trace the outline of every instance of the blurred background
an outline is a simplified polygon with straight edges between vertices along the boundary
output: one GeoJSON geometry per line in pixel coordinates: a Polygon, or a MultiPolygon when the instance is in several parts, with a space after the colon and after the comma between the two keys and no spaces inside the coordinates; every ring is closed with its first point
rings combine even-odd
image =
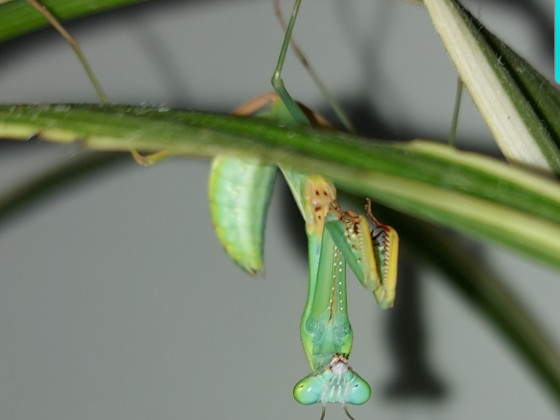
{"type": "MultiPolygon", "coordinates": [[[[216,239],[210,222],[207,195],[208,160],[177,157],[145,170],[126,156],[88,178],[4,219],[0,227],[0,417],[13,420],[114,419],[318,419],[321,407],[297,405],[292,396],[292,385],[310,372],[299,340],[299,322],[306,296],[307,272],[303,226],[284,184],[279,178],[268,217],[265,278],[250,278],[230,261],[216,239]]],[[[349,306],[355,341],[350,363],[372,385],[373,397],[366,405],[350,409],[356,419],[556,419],[558,410],[541,383],[489,323],[434,271],[403,250],[399,276],[400,288],[395,309],[383,313],[349,273],[349,306]]],[[[64,26],[79,40],[111,102],[158,105],[224,112],[270,89],[270,80],[283,36],[269,0],[157,0],[69,23],[64,26]]],[[[424,9],[396,0],[304,0],[294,35],[321,77],[366,136],[405,140],[420,137],[444,141],[448,138],[457,75],[424,9]]],[[[53,29],[47,29],[0,46],[0,100],[5,103],[97,102],[97,98],[72,50],[53,29]]],[[[471,12],[552,80],[553,74],[553,2],[549,0],[465,1],[471,12]]],[[[557,345],[560,340],[557,300],[560,290],[557,273],[500,248],[467,241],[474,258],[489,262],[534,314],[557,345]]],[[[83,153],[79,146],[61,147],[35,141],[0,144],[0,192],[4,193],[83,153]]],[[[500,156],[484,123],[466,93],[459,121],[458,147],[500,156]]],[[[309,76],[290,53],[283,77],[290,93],[313,109],[332,115],[309,76]]],[[[327,419],[345,418],[340,406],[328,407],[327,419]]],[[[292,0],[283,0],[285,15],[291,11],[292,0]]]]}

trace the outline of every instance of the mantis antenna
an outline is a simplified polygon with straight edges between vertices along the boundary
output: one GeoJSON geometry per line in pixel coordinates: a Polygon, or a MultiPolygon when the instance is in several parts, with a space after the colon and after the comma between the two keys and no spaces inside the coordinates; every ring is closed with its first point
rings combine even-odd
{"type": "Polygon", "coordinates": [[[350,414],[346,405],[344,405],[343,408],[344,411],[347,416],[350,420],[355,420],[353,416],[350,414]]]}
{"type": "MultiPolygon", "coordinates": [[[[348,408],[345,404],[343,407],[343,409],[347,417],[351,420],[355,420],[355,418],[349,413],[348,408]]],[[[322,412],[319,420],[324,420],[326,413],[326,407],[324,404],[322,407],[322,412]]]]}
{"type": "MultiPolygon", "coordinates": [[[[351,420],[355,420],[355,418],[350,414],[346,405],[345,406],[344,404],[343,409],[347,417],[351,420]]],[[[320,418],[320,420],[324,420],[326,413],[326,407],[324,404],[322,407],[322,412],[320,418]]]]}

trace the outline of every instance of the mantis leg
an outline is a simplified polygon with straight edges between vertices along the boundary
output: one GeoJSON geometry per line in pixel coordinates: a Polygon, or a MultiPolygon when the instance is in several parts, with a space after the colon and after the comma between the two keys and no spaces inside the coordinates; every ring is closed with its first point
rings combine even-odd
{"type": "MultiPolygon", "coordinates": [[[[355,133],[355,130],[350,120],[340,105],[332,95],[317,73],[311,65],[298,45],[293,37],[290,38],[290,44],[294,53],[313,81],[338,117],[343,126],[348,132],[355,133]]],[[[284,20],[280,5],[280,0],[274,0],[274,7],[277,18],[282,28],[286,32],[287,30],[287,25],[284,20]]]]}
{"type": "MultiPolygon", "coordinates": [[[[107,105],[110,103],[101,85],[89,63],[79,44],[65,29],[46,7],[40,4],[38,0],[25,0],[46,18],[49,22],[60,34],[63,37],[73,50],[81,64],[87,75],[102,104],[107,105]]],[[[146,167],[151,166],[163,160],[171,155],[168,151],[162,151],[143,156],[135,150],[131,150],[132,158],[139,164],[146,167]]]]}
{"type": "MultiPolygon", "coordinates": [[[[309,252],[310,278],[316,278],[321,242],[321,236],[324,226],[328,229],[338,247],[343,253],[356,277],[365,288],[374,294],[380,308],[385,309],[392,307],[394,302],[397,276],[398,242],[398,235],[392,227],[381,224],[372,214],[370,200],[366,207],[368,215],[375,227],[371,232],[366,218],[352,211],[342,211],[336,201],[336,187],[322,176],[305,174],[281,167],[296,202],[306,222],[309,252]]],[[[277,99],[272,104],[273,115],[280,120],[289,119],[291,114],[281,101],[277,99]]]]}
{"type": "Polygon", "coordinates": [[[392,307],[395,299],[396,289],[399,242],[397,231],[390,226],[382,224],[373,216],[371,209],[371,200],[368,198],[365,206],[368,216],[375,226],[371,231],[371,236],[374,246],[374,257],[379,268],[380,277],[378,278],[379,284],[374,291],[374,293],[379,305],[383,310],[392,307]]]}
{"type": "Polygon", "coordinates": [[[368,198],[366,208],[370,219],[374,224],[374,229],[370,232],[368,223],[365,217],[350,210],[343,212],[339,210],[329,212],[326,219],[325,227],[329,232],[337,245],[342,251],[347,259],[352,270],[362,285],[374,294],[380,308],[385,309],[392,307],[394,302],[397,276],[398,242],[398,235],[392,227],[381,224],[373,215],[371,211],[371,202],[368,198]]]}
{"type": "MultiPolygon", "coordinates": [[[[59,33],[66,41],[73,50],[87,75],[102,104],[107,105],[110,103],[100,83],[79,44],[66,30],[57,19],[53,16],[51,12],[37,0],[25,0],[45,17],[48,21],[59,33]]],[[[159,162],[169,156],[170,154],[165,151],[155,153],[145,156],[140,155],[136,150],[132,150],[131,153],[134,160],[141,165],[147,167],[159,162]]]]}
{"type": "Polygon", "coordinates": [[[86,73],[92,84],[100,100],[104,104],[110,104],[104,92],[87,59],[76,40],[68,33],[60,23],[49,11],[46,7],[42,5],[36,0],[25,0],[44,16],[49,22],[60,34],[67,42],[74,51],[86,73]]]}
{"type": "Polygon", "coordinates": [[[135,162],[142,166],[147,167],[154,165],[171,156],[172,154],[165,150],[160,151],[146,155],[141,155],[137,150],[131,150],[130,152],[135,162]]]}
{"type": "MultiPolygon", "coordinates": [[[[394,306],[397,272],[398,246],[398,235],[392,227],[380,223],[372,214],[370,200],[366,208],[375,228],[371,232],[366,218],[352,211],[342,211],[336,201],[336,190],[333,184],[320,175],[309,175],[282,167],[281,169],[303,216],[306,222],[309,251],[310,278],[316,278],[321,246],[321,233],[326,226],[338,247],[343,253],[355,275],[364,287],[373,293],[380,308],[385,309],[394,306]]],[[[279,99],[272,103],[273,113],[277,119],[284,120],[290,117],[289,111],[279,99]]]]}
{"type": "Polygon", "coordinates": [[[308,120],[306,116],[297,105],[286,89],[283,81],[281,75],[286,56],[289,46],[298,12],[301,4],[301,0],[295,0],[295,1],[291,16],[286,29],[284,38],[275,70],[273,74],[271,82],[274,89],[285,105],[296,122],[303,124],[307,124],[308,120]]]}

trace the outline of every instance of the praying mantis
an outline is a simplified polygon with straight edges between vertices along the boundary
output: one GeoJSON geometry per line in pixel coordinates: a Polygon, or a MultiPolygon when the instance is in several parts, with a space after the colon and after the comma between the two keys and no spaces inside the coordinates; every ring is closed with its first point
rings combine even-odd
{"type": "MultiPolygon", "coordinates": [[[[367,372],[363,370],[362,366],[361,368],[361,362],[359,365],[357,359],[358,354],[357,354],[352,353],[352,358],[350,361],[352,362],[353,366],[354,367],[355,367],[360,374],[364,375],[364,378],[366,378],[369,380],[371,378],[367,372]]],[[[296,382],[296,376],[298,376],[297,372],[289,374],[288,376],[294,379],[293,383],[285,387],[285,390],[289,390],[287,389],[296,382]]],[[[293,357],[294,356],[301,358],[300,363],[304,363],[304,359],[302,358],[301,357],[295,349],[294,350],[289,352],[289,353],[293,353],[293,357]]],[[[286,316],[285,312],[283,311],[288,310],[287,306],[286,309],[282,308],[278,311],[276,311],[276,314],[284,314],[284,316],[286,316]]],[[[362,329],[360,328],[356,328],[357,325],[353,325],[357,333],[361,335],[362,333],[362,329]]],[[[270,352],[260,352],[259,356],[261,356],[270,357],[265,355],[267,354],[270,355],[270,352]]],[[[289,310],[293,313],[298,311],[299,308],[291,308],[289,310]]],[[[356,315],[352,315],[352,321],[354,322],[358,321],[353,319],[357,317],[357,313],[356,315]]],[[[357,343],[356,353],[361,349],[357,347],[363,347],[357,343]]],[[[282,299],[279,303],[281,302],[282,304],[287,302],[287,300],[282,299]]],[[[382,343],[386,343],[386,341],[382,340],[375,340],[382,343]]],[[[274,277],[275,274],[274,271],[267,273],[270,275],[271,273],[274,277]]],[[[214,368],[215,366],[213,362],[215,361],[211,360],[209,361],[213,364],[211,366],[214,368]]],[[[374,391],[375,394],[377,388],[377,386],[373,387],[372,387],[374,391]]],[[[263,287],[261,286],[267,287],[269,287],[265,285],[267,284],[263,284],[258,287],[263,287]]],[[[297,321],[295,321],[295,320],[291,322],[294,326],[297,321]]],[[[301,275],[297,275],[298,279],[303,280],[300,276],[301,275]]],[[[304,293],[302,289],[301,293],[298,293],[298,296],[304,293]]],[[[317,406],[315,406],[311,409],[317,410],[317,406]]],[[[258,325],[255,325],[256,328],[253,329],[257,329],[260,326],[258,325]]],[[[253,355],[255,355],[255,349],[251,349],[253,350],[253,355]]],[[[287,79],[288,85],[289,86],[290,85],[290,81],[288,80],[287,79]]],[[[292,364],[291,368],[294,369],[293,363],[289,363],[292,364]]],[[[223,376],[223,370],[220,370],[220,372],[223,376]]],[[[285,287],[280,284],[277,285],[280,286],[284,288],[285,287]]],[[[231,295],[228,294],[228,298],[229,296],[233,297],[233,294],[231,295]]],[[[269,392],[265,392],[265,393],[270,395],[270,393],[269,392]]],[[[352,301],[352,295],[349,299],[352,301]]],[[[198,241],[194,242],[192,243],[195,244],[198,242],[198,241]]],[[[352,304],[354,306],[358,306],[353,303],[352,304]]],[[[350,308],[350,310],[353,310],[355,308],[350,308]]],[[[370,347],[371,346],[367,345],[366,348],[370,347]]],[[[225,346],[226,350],[229,346],[225,346]]],[[[254,366],[254,358],[252,361],[254,366]]],[[[304,287],[303,284],[301,284],[299,285],[304,287]]],[[[296,341],[292,339],[291,341],[293,342],[296,341]]],[[[351,284],[348,286],[350,287],[353,285],[351,284]]],[[[317,412],[317,416],[319,414],[318,410],[317,412]]],[[[183,196],[185,195],[183,194],[179,194],[183,196]]],[[[192,197],[196,199],[196,196],[192,197]]],[[[399,295],[399,301],[401,297],[399,295]]],[[[302,302],[302,306],[303,308],[303,303],[305,302],[302,302]]],[[[401,304],[405,302],[399,302],[401,304]]],[[[284,365],[282,362],[280,365],[284,365]]],[[[213,369],[215,371],[217,371],[217,369],[213,369]]],[[[243,387],[243,389],[246,389],[246,387],[243,387]]],[[[250,279],[246,281],[251,281],[250,279]]],[[[398,364],[401,366],[402,366],[402,364],[398,364]]],[[[292,92],[295,93],[296,93],[296,91],[292,92]]],[[[303,300],[305,300],[303,297],[302,295],[303,300]]],[[[407,371],[410,371],[408,368],[407,371]]],[[[299,370],[300,370],[299,366],[298,369],[299,370]]],[[[301,369],[302,371],[305,369],[301,369]]],[[[352,412],[352,408],[350,411],[352,412]]],[[[264,388],[263,390],[260,391],[264,391],[264,388]]],[[[275,392],[273,395],[276,394],[275,392]]],[[[372,406],[369,407],[373,407],[373,404],[372,406]]],[[[247,302],[246,299],[245,302],[247,302]]],[[[274,329],[271,330],[274,331],[274,329]]],[[[357,337],[358,339],[360,338],[358,337],[357,337]]],[[[300,375],[303,376],[303,375],[304,374],[300,375]]],[[[374,385],[373,382],[372,385],[374,385]]],[[[281,393],[284,394],[284,392],[281,393]]],[[[301,408],[300,408],[300,409],[304,410],[301,408]]],[[[331,414],[330,411],[329,414],[331,414]]],[[[325,242],[326,244],[326,239],[325,242]]],[[[291,337],[294,338],[296,337],[291,337]]]]}
{"type": "MultiPolygon", "coordinates": [[[[347,311],[346,286],[346,265],[347,261],[363,286],[373,293],[381,308],[392,307],[395,296],[396,272],[396,257],[398,250],[398,236],[393,229],[378,222],[371,213],[371,204],[367,206],[368,214],[375,227],[371,233],[366,218],[352,211],[343,211],[337,203],[335,187],[323,176],[301,173],[282,166],[283,172],[305,221],[309,252],[309,271],[308,294],[300,327],[302,343],[312,372],[294,386],[294,399],[303,404],[323,403],[322,419],[325,414],[325,403],[341,403],[348,417],[347,404],[362,404],[369,400],[371,390],[367,382],[351,369],[348,360],[352,346],[353,335],[347,311]]],[[[255,162],[220,157],[214,162],[210,180],[210,197],[216,229],[221,241],[237,263],[249,273],[262,271],[262,245],[263,223],[276,167],[255,162]],[[241,176],[243,185],[230,183],[241,176]]],[[[236,111],[239,115],[251,114],[267,103],[271,108],[268,117],[291,124],[308,124],[308,113],[296,104],[284,87],[280,77],[282,67],[297,14],[296,9],[288,26],[274,78],[277,94],[263,96],[236,111]]],[[[136,159],[145,164],[151,164],[166,156],[165,152],[157,157],[141,157],[133,151],[136,159]]],[[[99,94],[101,101],[106,102],[103,95],[99,94]]],[[[320,117],[314,116],[317,121],[322,121],[320,117]]]]}
{"type": "MultiPolygon", "coordinates": [[[[372,391],[366,381],[353,371],[348,362],[353,334],[347,311],[346,286],[346,261],[366,290],[372,291],[381,309],[390,308],[393,304],[395,296],[398,243],[398,236],[394,229],[378,222],[372,214],[370,201],[366,206],[368,214],[375,227],[371,232],[366,218],[350,210],[344,212],[337,203],[335,186],[322,176],[305,174],[281,166],[283,173],[305,222],[308,241],[309,267],[308,294],[300,326],[301,340],[312,372],[294,386],[294,399],[303,404],[312,404],[320,402],[323,406],[321,420],[325,415],[325,403],[340,403],[348,417],[352,418],[347,409],[347,404],[362,404],[368,401],[372,391]]],[[[265,214],[274,180],[275,166],[221,156],[214,160],[210,177],[209,188],[212,215],[217,234],[225,249],[237,264],[251,274],[262,270],[262,238],[265,214]],[[248,204],[247,199],[253,193],[261,200],[248,204]]],[[[270,112],[259,116],[293,123],[293,119],[282,99],[273,92],[259,97],[233,112],[238,115],[251,114],[266,104],[270,104],[270,112]]],[[[326,125],[322,118],[312,114],[313,119],[326,125]]]]}
{"type": "MultiPolygon", "coordinates": [[[[373,293],[381,309],[392,308],[395,297],[398,245],[398,236],[394,229],[378,222],[372,214],[370,201],[366,206],[368,214],[375,227],[370,235],[368,222],[364,217],[352,211],[342,211],[336,201],[336,188],[323,176],[306,174],[280,167],[305,222],[308,241],[309,271],[308,294],[300,326],[301,340],[312,372],[297,383],[293,390],[295,400],[303,404],[322,403],[321,420],[325,417],[326,403],[340,403],[348,418],[352,419],[346,404],[363,404],[369,400],[371,393],[370,385],[351,369],[348,360],[352,346],[353,334],[347,311],[346,282],[346,260],[364,287],[373,293]]],[[[274,167],[253,161],[219,157],[214,160],[210,177],[210,197],[213,221],[220,241],[236,263],[251,274],[262,270],[262,240],[265,215],[274,179],[274,167]],[[259,196],[259,201],[250,199],[253,195],[259,196]]],[[[300,2],[297,0],[285,36],[277,66],[272,81],[277,93],[261,96],[234,111],[237,115],[251,114],[268,102],[271,106],[269,117],[283,122],[305,124],[312,119],[326,125],[322,119],[295,103],[285,88],[281,78],[281,72],[300,2]]]]}

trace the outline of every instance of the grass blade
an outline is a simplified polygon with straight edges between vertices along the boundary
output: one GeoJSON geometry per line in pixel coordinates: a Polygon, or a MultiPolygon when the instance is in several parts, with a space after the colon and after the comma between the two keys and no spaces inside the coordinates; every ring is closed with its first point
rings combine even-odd
{"type": "Polygon", "coordinates": [[[560,113],[560,91],[523,59],[491,33],[455,0],[425,0],[424,3],[440,36],[474,101],[493,134],[502,152],[511,162],[538,170],[560,174],[560,121],[557,117],[560,113]]]}

